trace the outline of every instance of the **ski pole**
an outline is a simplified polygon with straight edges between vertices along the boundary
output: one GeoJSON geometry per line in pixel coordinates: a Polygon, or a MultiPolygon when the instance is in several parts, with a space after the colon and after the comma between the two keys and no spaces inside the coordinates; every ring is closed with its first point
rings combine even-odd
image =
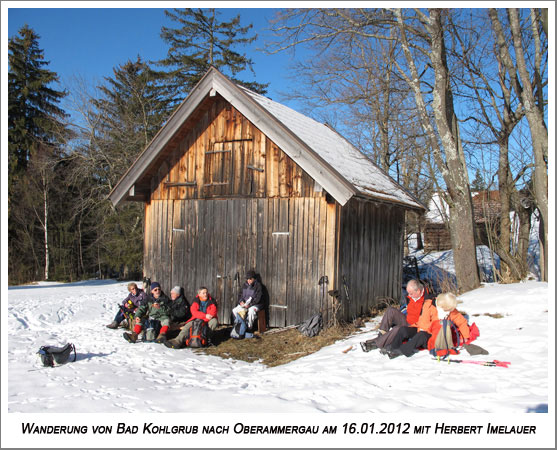
{"type": "Polygon", "coordinates": [[[482,366],[495,367],[500,367],[509,368],[510,362],[501,361],[497,360],[489,361],[478,361],[470,360],[450,359],[446,359],[442,360],[439,358],[435,358],[433,359],[439,361],[444,361],[448,363],[473,364],[482,366]]]}

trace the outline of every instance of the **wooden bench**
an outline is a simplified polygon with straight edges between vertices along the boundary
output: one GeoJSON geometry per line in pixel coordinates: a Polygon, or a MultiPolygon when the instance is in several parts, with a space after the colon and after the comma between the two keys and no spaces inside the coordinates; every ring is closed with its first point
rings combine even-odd
{"type": "Polygon", "coordinates": [[[267,329],[266,324],[266,314],[265,309],[262,309],[258,311],[257,316],[257,327],[260,334],[264,333],[267,329]]]}

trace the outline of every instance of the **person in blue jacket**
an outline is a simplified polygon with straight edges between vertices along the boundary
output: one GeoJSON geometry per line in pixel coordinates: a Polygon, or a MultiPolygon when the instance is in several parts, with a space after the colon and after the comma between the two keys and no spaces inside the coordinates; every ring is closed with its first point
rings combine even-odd
{"type": "Polygon", "coordinates": [[[251,270],[246,273],[246,280],[242,287],[238,297],[238,304],[232,311],[236,322],[247,315],[246,322],[248,330],[252,329],[256,317],[259,310],[263,308],[262,293],[262,285],[256,278],[255,271],[251,270]]]}

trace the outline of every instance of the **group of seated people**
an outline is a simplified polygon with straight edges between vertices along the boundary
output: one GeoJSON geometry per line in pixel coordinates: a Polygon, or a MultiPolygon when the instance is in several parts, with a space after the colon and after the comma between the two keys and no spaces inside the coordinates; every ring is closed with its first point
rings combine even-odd
{"type": "MultiPolygon", "coordinates": [[[[113,329],[118,328],[129,316],[133,330],[122,335],[128,342],[135,343],[142,331],[149,331],[151,337],[146,340],[164,344],[170,348],[184,348],[194,320],[200,319],[207,323],[209,338],[218,326],[216,301],[212,298],[206,287],[200,287],[190,306],[180,286],[174,286],[168,298],[157,281],[150,284],[150,295],[146,293],[134,283],[128,283],[129,294],[124,300],[114,319],[107,327],[113,329]]],[[[421,349],[431,347],[432,335],[440,319],[449,319],[455,324],[465,344],[473,339],[467,319],[456,309],[457,299],[453,293],[442,293],[435,298],[419,280],[410,280],[407,285],[407,303],[404,313],[401,309],[390,306],[383,315],[378,331],[378,336],[373,339],[361,342],[362,350],[366,352],[377,349],[391,359],[403,355],[410,357],[421,349]]],[[[259,310],[263,308],[262,293],[262,285],[257,279],[254,271],[249,271],[238,296],[237,306],[233,308],[234,325],[231,336],[236,338],[253,337],[252,330],[259,310]],[[234,332],[241,328],[240,336],[234,332]]]]}
{"type": "MultiPolygon", "coordinates": [[[[136,283],[128,283],[128,295],[123,301],[113,321],[105,327],[112,329],[116,329],[120,327],[133,327],[132,332],[126,332],[122,335],[129,343],[136,343],[143,330],[146,340],[164,344],[170,348],[183,348],[194,319],[200,319],[207,323],[210,341],[211,333],[215,331],[218,325],[217,312],[217,304],[204,286],[199,288],[196,296],[190,305],[185,296],[183,288],[176,286],[170,291],[170,298],[163,292],[159,282],[150,283],[150,294],[139,288],[136,283]]],[[[232,311],[235,322],[244,324],[246,330],[251,330],[258,312],[262,307],[262,285],[256,278],[255,271],[249,271],[246,275],[246,280],[238,296],[238,304],[232,311]]]]}
{"type": "Polygon", "coordinates": [[[466,319],[456,308],[457,302],[456,296],[451,293],[442,293],[435,298],[419,280],[410,280],[407,285],[407,303],[405,312],[390,305],[383,316],[378,329],[379,333],[377,337],[360,343],[363,351],[368,352],[379,348],[382,354],[388,355],[392,359],[402,355],[410,357],[422,349],[431,347],[432,334],[440,319],[449,319],[455,324],[465,343],[470,342],[470,328],[466,319]]]}

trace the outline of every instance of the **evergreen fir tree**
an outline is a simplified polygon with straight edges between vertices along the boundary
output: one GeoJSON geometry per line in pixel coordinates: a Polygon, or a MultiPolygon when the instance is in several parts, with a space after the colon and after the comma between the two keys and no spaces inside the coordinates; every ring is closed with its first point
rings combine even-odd
{"type": "Polygon", "coordinates": [[[172,99],[168,94],[167,87],[161,83],[160,79],[139,56],[135,61],[129,61],[115,68],[112,77],[106,77],[104,84],[98,87],[102,97],[90,101],[93,109],[90,115],[90,123],[95,125],[84,138],[88,140],[84,149],[80,149],[79,164],[73,164],[75,190],[82,193],[83,201],[76,205],[74,215],[83,229],[83,245],[80,251],[84,261],[83,272],[108,268],[118,270],[123,277],[133,273],[142,275],[143,203],[130,202],[115,210],[107,199],[108,194],[120,178],[154,137],[170,114],[172,99]]]}
{"type": "Polygon", "coordinates": [[[161,27],[161,37],[169,46],[167,58],[158,62],[161,66],[171,69],[167,74],[169,85],[173,87],[177,93],[183,97],[193,88],[211,66],[231,77],[234,82],[258,93],[265,94],[268,84],[243,81],[236,78],[237,74],[248,68],[254,74],[252,60],[245,55],[232,49],[249,44],[255,40],[256,36],[247,37],[252,25],[240,26],[240,14],[227,22],[218,20],[219,11],[213,8],[208,9],[175,9],[171,11],[165,11],[166,16],[180,24],[181,28],[176,28],[161,27]]]}
{"type": "Polygon", "coordinates": [[[57,105],[67,92],[54,90],[51,86],[53,82],[58,82],[57,74],[44,68],[50,63],[44,60],[43,50],[39,48],[38,42],[39,36],[25,24],[19,31],[17,35],[9,40],[8,46],[9,56],[8,92],[9,96],[8,107],[9,162],[11,171],[18,172],[26,167],[31,156],[40,144],[53,144],[59,135],[59,129],[63,127],[61,121],[65,116],[65,112],[57,105]]]}
{"type": "Polygon", "coordinates": [[[97,147],[96,152],[97,168],[101,169],[106,172],[97,174],[107,180],[106,189],[110,190],[140,153],[144,149],[159,130],[171,111],[172,107],[172,100],[167,87],[161,81],[160,77],[139,56],[135,61],[129,61],[115,68],[113,77],[105,77],[105,84],[98,86],[103,98],[92,100],[96,109],[97,137],[97,147]]]}
{"type": "Polygon", "coordinates": [[[482,191],[486,189],[486,184],[479,169],[476,169],[475,176],[474,180],[471,182],[470,187],[471,191],[476,192],[482,191]]]}
{"type": "Polygon", "coordinates": [[[64,210],[65,206],[58,203],[59,198],[53,198],[52,190],[60,173],[56,168],[60,158],[62,142],[70,135],[62,122],[67,114],[57,105],[66,94],[51,87],[58,79],[57,74],[44,68],[50,63],[44,60],[43,50],[39,48],[39,36],[26,24],[9,40],[8,107],[8,226],[9,282],[24,282],[37,279],[48,279],[50,262],[52,229],[57,226],[51,222],[50,211],[53,202],[64,210]]]}

